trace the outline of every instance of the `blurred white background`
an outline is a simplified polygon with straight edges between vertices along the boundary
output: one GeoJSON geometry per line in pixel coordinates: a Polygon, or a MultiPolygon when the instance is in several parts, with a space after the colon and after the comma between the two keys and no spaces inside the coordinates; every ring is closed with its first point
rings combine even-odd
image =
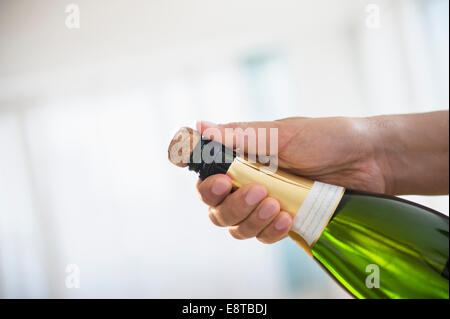
{"type": "MultiPolygon", "coordinates": [[[[363,116],[448,109],[449,29],[448,0],[398,0],[394,1],[334,0],[245,0],[216,1],[212,0],[72,0],[0,0],[0,297],[38,297],[79,298],[83,297],[264,298],[346,298],[346,294],[289,239],[268,247],[255,240],[236,241],[223,229],[216,228],[209,222],[206,207],[198,200],[195,189],[196,175],[172,166],[167,160],[167,145],[175,131],[182,125],[194,126],[196,119],[218,122],[274,119],[289,116],[363,116]],[[66,288],[66,266],[76,264],[80,271],[80,288],[66,288]],[[78,5],[80,12],[80,28],[68,28],[66,6],[71,3],[78,5]],[[379,25],[373,20],[379,8],[379,25]]],[[[434,197],[408,196],[414,200],[448,214],[448,196],[434,197]]]]}

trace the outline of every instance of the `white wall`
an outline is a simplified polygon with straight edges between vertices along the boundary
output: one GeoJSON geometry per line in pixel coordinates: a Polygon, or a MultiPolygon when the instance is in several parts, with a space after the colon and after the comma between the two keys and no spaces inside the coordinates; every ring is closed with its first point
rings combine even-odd
{"type": "MultiPolygon", "coordinates": [[[[242,1],[176,0],[130,1],[119,0],[71,1],[80,5],[81,29],[66,29],[65,1],[11,1],[0,2],[0,296],[5,297],[285,297],[346,297],[344,293],[287,240],[272,246],[261,245],[256,240],[234,241],[227,232],[210,225],[205,206],[195,197],[195,176],[171,166],[166,158],[167,143],[177,128],[202,119],[219,122],[270,119],[296,115],[309,116],[365,116],[383,113],[416,112],[448,108],[448,2],[442,1],[283,0],[278,2],[255,0],[242,1]],[[368,3],[377,3],[381,9],[381,29],[367,29],[365,8],[368,3]],[[81,289],[66,289],[65,266],[77,263],[81,272],[81,289]],[[447,4],[447,16],[438,6],[447,4]]],[[[414,196],[414,200],[448,214],[448,197],[428,197],[414,196]]]]}

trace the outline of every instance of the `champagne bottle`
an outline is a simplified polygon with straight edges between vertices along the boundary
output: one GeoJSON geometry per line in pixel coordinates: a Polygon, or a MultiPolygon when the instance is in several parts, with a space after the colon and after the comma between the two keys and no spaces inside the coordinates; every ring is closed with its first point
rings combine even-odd
{"type": "Polygon", "coordinates": [[[345,289],[357,298],[449,298],[449,224],[448,217],[428,208],[397,197],[345,189],[341,187],[313,181],[278,170],[274,172],[259,163],[252,163],[221,144],[201,137],[199,133],[189,128],[182,128],[175,136],[169,147],[169,159],[176,165],[189,168],[199,174],[200,180],[215,174],[226,174],[231,177],[235,188],[251,182],[262,183],[267,189],[269,195],[279,200],[281,208],[295,216],[289,236],[297,243],[333,278],[345,289]]]}

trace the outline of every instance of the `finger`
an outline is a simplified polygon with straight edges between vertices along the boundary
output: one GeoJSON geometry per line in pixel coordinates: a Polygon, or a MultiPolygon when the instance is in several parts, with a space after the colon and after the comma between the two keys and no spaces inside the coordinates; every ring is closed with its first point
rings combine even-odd
{"type": "Polygon", "coordinates": [[[278,151],[277,149],[271,150],[270,148],[274,143],[270,139],[276,138],[278,143],[278,130],[275,136],[275,131],[270,129],[279,129],[279,122],[275,121],[267,122],[239,122],[220,125],[203,121],[199,121],[197,124],[197,129],[203,136],[216,141],[241,152],[246,154],[263,155],[275,155],[278,151]]]}
{"type": "Polygon", "coordinates": [[[231,178],[226,175],[220,174],[216,174],[218,175],[213,175],[207,178],[203,181],[199,180],[197,184],[197,189],[202,201],[211,206],[215,206],[221,203],[224,199],[230,192],[232,188],[232,183],[231,178]]]}
{"type": "Polygon", "coordinates": [[[291,227],[293,219],[289,213],[282,210],[277,217],[259,234],[257,235],[257,239],[262,242],[267,244],[276,242],[286,237],[291,227]]]}
{"type": "Polygon", "coordinates": [[[210,209],[210,212],[214,215],[213,218],[222,226],[232,226],[246,219],[249,215],[267,195],[267,191],[264,186],[254,183],[243,186],[225,198],[221,204],[210,209]]]}
{"type": "Polygon", "coordinates": [[[215,208],[211,206],[208,210],[209,211],[209,215],[208,215],[212,223],[216,226],[221,227],[225,227],[226,225],[221,224],[217,219],[214,214],[215,210],[215,208]]]}
{"type": "Polygon", "coordinates": [[[280,212],[280,206],[279,202],[275,198],[268,197],[263,200],[253,212],[243,221],[237,225],[229,228],[229,231],[232,236],[237,239],[246,239],[254,237],[264,230],[270,223],[280,212]]]}

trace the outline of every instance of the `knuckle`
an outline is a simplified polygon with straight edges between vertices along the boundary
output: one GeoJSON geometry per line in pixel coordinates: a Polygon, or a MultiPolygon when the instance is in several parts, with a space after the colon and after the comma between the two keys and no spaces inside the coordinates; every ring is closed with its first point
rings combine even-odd
{"type": "Polygon", "coordinates": [[[277,241],[277,239],[272,237],[271,235],[266,233],[263,233],[256,236],[256,238],[261,242],[265,244],[271,244],[277,241]]]}
{"type": "Polygon", "coordinates": [[[250,221],[245,221],[244,223],[239,226],[239,230],[241,234],[242,234],[247,238],[249,238],[256,237],[261,230],[260,228],[256,226],[252,226],[249,222],[250,221]]]}
{"type": "Polygon", "coordinates": [[[248,232],[253,233],[253,235],[252,237],[256,236],[262,229],[263,228],[262,225],[257,222],[251,218],[249,218],[245,220],[245,228],[246,228],[248,232]]]}
{"type": "Polygon", "coordinates": [[[246,217],[245,215],[245,211],[241,208],[237,206],[234,207],[228,210],[228,214],[229,218],[231,224],[235,224],[240,222],[241,221],[246,217]]]}
{"type": "Polygon", "coordinates": [[[258,232],[251,229],[250,229],[244,225],[238,225],[240,226],[236,226],[236,231],[242,239],[248,239],[256,236],[258,232]]]}
{"type": "Polygon", "coordinates": [[[257,240],[260,242],[264,244],[269,244],[269,243],[264,236],[262,236],[258,235],[257,237],[256,235],[257,240]]]}
{"type": "Polygon", "coordinates": [[[223,227],[224,225],[218,220],[213,211],[210,210],[209,215],[209,217],[212,223],[217,226],[219,227],[223,227]]]}
{"type": "Polygon", "coordinates": [[[222,205],[219,205],[215,210],[215,216],[218,221],[220,220],[220,223],[224,226],[231,226],[234,224],[232,216],[232,212],[227,208],[222,205]]]}
{"type": "Polygon", "coordinates": [[[240,240],[245,239],[246,239],[246,238],[242,236],[240,232],[239,233],[238,229],[234,228],[229,228],[229,232],[233,238],[240,240]]]}
{"type": "Polygon", "coordinates": [[[226,202],[220,205],[219,212],[222,219],[230,226],[235,225],[240,222],[244,219],[246,218],[246,212],[243,206],[239,204],[239,201],[235,198],[230,197],[226,199],[226,202]]]}

